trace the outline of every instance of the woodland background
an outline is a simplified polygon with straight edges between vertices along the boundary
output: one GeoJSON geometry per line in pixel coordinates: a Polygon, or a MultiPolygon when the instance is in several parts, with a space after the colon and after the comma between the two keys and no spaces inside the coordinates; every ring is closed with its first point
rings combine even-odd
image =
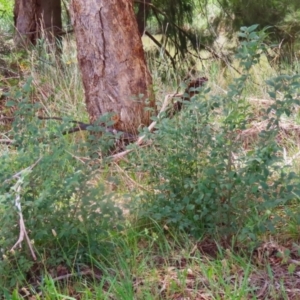
{"type": "Polygon", "coordinates": [[[118,43],[109,43],[118,37],[119,31],[103,31],[108,17],[113,1],[102,1],[97,20],[92,19],[94,1],[26,1],[35,9],[20,10],[25,1],[1,1],[0,6],[0,295],[7,299],[298,299],[300,288],[299,226],[300,168],[300,117],[299,113],[300,77],[300,1],[174,0],[155,0],[135,1],[119,12],[118,20],[128,20],[133,30],[118,43]],[[129,53],[130,62],[125,69],[117,60],[109,60],[106,45],[110,53],[129,53]],[[103,65],[115,75],[108,77],[96,75],[103,65]],[[135,97],[128,100],[134,78],[142,90],[131,94],[135,97]],[[29,31],[20,31],[28,15],[33,16],[29,31]],[[128,51],[132,45],[139,45],[142,39],[142,51],[128,51]],[[94,90],[89,87],[95,77],[100,78],[94,90]],[[54,27],[52,8],[56,7],[57,22],[54,27]],[[93,40],[100,54],[93,50],[93,40]],[[93,64],[86,63],[87,54],[93,64]],[[145,76],[137,76],[139,68],[145,76]]]}

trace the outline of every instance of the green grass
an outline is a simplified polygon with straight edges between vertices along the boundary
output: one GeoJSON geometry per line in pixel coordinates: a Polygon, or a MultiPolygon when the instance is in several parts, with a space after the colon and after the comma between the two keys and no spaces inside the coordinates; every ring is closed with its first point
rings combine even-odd
{"type": "Polygon", "coordinates": [[[289,274],[287,268],[277,266],[277,273],[282,271],[285,278],[273,274],[272,267],[269,263],[260,266],[254,262],[260,262],[256,256],[252,257],[242,252],[238,253],[229,248],[223,248],[219,245],[206,241],[193,239],[188,236],[177,233],[173,235],[156,226],[149,230],[141,230],[129,224],[122,234],[115,235],[110,239],[115,246],[115,250],[107,257],[96,258],[91,258],[91,266],[83,266],[81,272],[71,271],[59,277],[44,275],[42,282],[38,282],[33,288],[29,283],[25,288],[16,290],[11,299],[23,299],[18,292],[27,293],[39,299],[118,299],[126,300],[139,299],[231,299],[258,299],[263,296],[267,299],[290,299],[287,291],[294,277],[289,274]]]}

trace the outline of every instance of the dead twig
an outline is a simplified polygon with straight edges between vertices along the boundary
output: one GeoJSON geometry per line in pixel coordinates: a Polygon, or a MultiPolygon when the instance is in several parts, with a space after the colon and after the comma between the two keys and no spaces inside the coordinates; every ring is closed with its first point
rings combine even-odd
{"type": "Polygon", "coordinates": [[[0,139],[0,144],[4,144],[9,145],[13,144],[15,141],[10,139],[0,139]]]}
{"type": "MultiPolygon", "coordinates": [[[[19,217],[19,223],[20,231],[18,240],[10,250],[12,253],[15,249],[15,248],[19,246],[20,248],[25,236],[25,238],[31,253],[33,260],[37,259],[27,232],[26,229],[21,206],[21,195],[20,197],[22,182],[23,184],[23,179],[38,163],[41,159],[40,157],[33,165],[13,175],[10,180],[13,179],[18,179],[16,183],[13,187],[15,191],[16,195],[15,201],[15,205],[18,211],[19,217]]],[[[4,181],[7,182],[8,180],[4,181]]]]}
{"type": "Polygon", "coordinates": [[[124,175],[128,180],[130,182],[134,185],[145,191],[150,192],[150,190],[138,183],[129,176],[116,162],[115,164],[116,168],[122,173],[124,174],[124,175]]]}
{"type": "Polygon", "coordinates": [[[85,271],[81,271],[77,273],[68,274],[59,276],[54,278],[53,279],[54,283],[56,281],[67,279],[71,277],[78,276],[91,276],[99,280],[103,277],[102,276],[97,274],[91,270],[87,270],[85,271]]]}
{"type": "Polygon", "coordinates": [[[33,260],[36,260],[36,256],[31,244],[31,242],[28,236],[26,229],[25,224],[22,213],[21,209],[20,198],[21,184],[19,184],[16,190],[16,194],[17,194],[15,202],[16,208],[17,206],[19,216],[19,220],[20,232],[19,237],[17,241],[14,245],[10,250],[12,253],[17,246],[19,246],[21,249],[21,244],[24,239],[24,235],[27,243],[31,253],[33,260]]]}
{"type": "MultiPolygon", "coordinates": [[[[159,118],[163,112],[167,109],[168,105],[171,100],[172,99],[177,96],[177,90],[176,93],[166,95],[162,106],[160,111],[158,114],[157,118],[159,118]]],[[[133,151],[133,149],[129,149],[124,151],[123,151],[114,155],[110,156],[110,159],[115,162],[119,161],[121,159],[129,153],[133,151]]],[[[147,135],[142,135],[144,136],[139,137],[137,141],[134,143],[135,145],[139,146],[143,143],[146,136],[147,135]]],[[[148,127],[149,132],[153,132],[152,131],[155,127],[157,123],[157,121],[153,121],[148,127]]]]}

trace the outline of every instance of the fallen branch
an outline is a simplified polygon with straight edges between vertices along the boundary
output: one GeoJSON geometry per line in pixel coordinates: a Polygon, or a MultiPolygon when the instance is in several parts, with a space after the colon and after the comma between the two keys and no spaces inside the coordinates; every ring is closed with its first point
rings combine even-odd
{"type": "Polygon", "coordinates": [[[256,98],[248,97],[250,98],[245,98],[248,100],[252,102],[259,103],[265,105],[271,105],[275,103],[275,101],[271,99],[264,99],[256,98]]]}
{"type": "Polygon", "coordinates": [[[148,192],[150,191],[150,190],[140,184],[132,179],[116,162],[115,164],[116,168],[126,177],[129,182],[130,182],[135,186],[139,187],[139,188],[148,192]]]}
{"type": "Polygon", "coordinates": [[[160,48],[163,49],[164,52],[170,59],[174,70],[176,70],[176,65],[174,59],[165,47],[152,35],[147,31],[145,31],[145,35],[149,37],[154,43],[156,45],[160,48]]]}
{"type": "Polygon", "coordinates": [[[4,144],[9,145],[13,144],[15,141],[10,139],[0,139],[0,144],[4,144]]]}
{"type": "MultiPolygon", "coordinates": [[[[171,100],[172,99],[178,95],[177,92],[175,93],[166,95],[162,106],[159,113],[158,114],[157,118],[159,118],[164,111],[165,111],[168,106],[168,105],[171,100]]],[[[123,151],[114,155],[110,156],[110,160],[111,159],[116,162],[117,161],[118,161],[128,154],[129,153],[133,151],[133,149],[129,149],[124,151],[123,151]]],[[[139,137],[137,141],[134,144],[138,146],[140,146],[143,142],[146,136],[147,135],[142,135],[144,136],[139,137]]],[[[149,132],[153,132],[152,131],[155,127],[157,123],[157,121],[153,121],[148,127],[149,132]]]]}
{"type": "MultiPolygon", "coordinates": [[[[179,87],[175,93],[166,95],[162,106],[159,113],[158,112],[157,119],[159,119],[160,118],[163,112],[165,112],[169,104],[172,99],[177,97],[182,99],[183,100],[185,99],[185,95],[189,96],[186,98],[190,98],[199,93],[198,88],[202,86],[203,86],[203,84],[209,80],[205,77],[201,77],[191,81],[188,85],[184,93],[178,93],[179,87]]],[[[111,156],[109,158],[116,162],[124,157],[124,156],[133,151],[133,149],[129,149],[127,150],[126,150],[111,156]]],[[[182,102],[178,101],[177,100],[174,104],[173,102],[173,107],[174,111],[179,112],[182,108],[182,102]]],[[[133,144],[140,146],[143,142],[146,136],[147,135],[142,135],[144,136],[139,137],[137,141],[133,144]]],[[[148,127],[148,132],[152,132],[155,127],[157,123],[157,121],[153,121],[148,127]]]]}
{"type": "Polygon", "coordinates": [[[18,211],[19,217],[19,223],[20,231],[18,240],[10,250],[12,253],[15,249],[15,248],[19,246],[20,248],[25,236],[25,238],[31,253],[33,260],[37,259],[26,230],[25,224],[22,212],[21,205],[21,199],[20,194],[21,190],[21,186],[23,182],[23,178],[36,166],[41,159],[40,157],[33,165],[15,174],[10,178],[13,179],[19,179],[13,187],[15,189],[16,197],[15,201],[15,205],[18,211]]]}
{"type": "Polygon", "coordinates": [[[96,274],[91,270],[84,270],[86,271],[81,271],[77,273],[72,273],[59,276],[52,279],[54,282],[57,281],[68,279],[68,278],[78,276],[90,276],[92,277],[100,280],[103,277],[100,275],[96,274]]]}
{"type": "Polygon", "coordinates": [[[10,249],[10,252],[13,252],[16,247],[19,246],[21,249],[21,244],[23,241],[25,235],[26,241],[27,243],[31,253],[33,260],[36,260],[36,256],[31,244],[30,240],[27,233],[21,209],[20,198],[21,184],[19,184],[16,190],[16,194],[17,194],[15,202],[16,208],[17,206],[19,216],[19,220],[20,232],[19,237],[17,241],[14,246],[10,249]]]}

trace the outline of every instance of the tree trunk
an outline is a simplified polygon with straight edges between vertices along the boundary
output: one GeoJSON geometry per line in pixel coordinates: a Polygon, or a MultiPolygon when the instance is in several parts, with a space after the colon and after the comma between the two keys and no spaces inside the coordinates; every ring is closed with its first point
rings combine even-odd
{"type": "Polygon", "coordinates": [[[14,24],[16,29],[16,33],[14,39],[15,45],[20,46],[27,47],[30,43],[34,43],[35,39],[36,25],[35,17],[36,5],[36,0],[15,0],[14,13],[14,24]]]}
{"type": "Polygon", "coordinates": [[[84,85],[87,109],[92,123],[105,113],[112,113],[112,119],[115,123],[113,128],[131,133],[136,133],[139,127],[150,123],[151,112],[144,108],[156,106],[152,86],[152,79],[147,67],[141,40],[136,19],[134,14],[132,0],[71,0],[71,11],[74,29],[76,37],[78,57],[84,85]]]}
{"type": "Polygon", "coordinates": [[[61,0],[37,0],[37,12],[36,14],[38,22],[38,36],[39,38],[43,36],[45,37],[48,45],[53,46],[49,48],[54,49],[57,42],[61,40],[62,27],[61,8],[61,0]]]}
{"type": "Polygon", "coordinates": [[[60,38],[62,31],[61,6],[61,0],[15,0],[14,15],[14,19],[16,31],[15,38],[15,44],[18,46],[26,47],[32,44],[36,44],[37,39],[40,38],[45,37],[48,45],[54,45],[60,38]]]}

